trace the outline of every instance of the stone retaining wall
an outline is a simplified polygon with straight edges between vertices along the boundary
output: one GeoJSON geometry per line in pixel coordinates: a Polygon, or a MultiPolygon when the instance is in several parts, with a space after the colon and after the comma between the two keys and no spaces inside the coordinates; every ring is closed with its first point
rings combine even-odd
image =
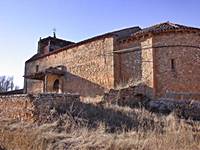
{"type": "MultiPolygon", "coordinates": [[[[198,92],[195,96],[194,92],[193,95],[189,95],[185,94],[185,96],[188,96],[187,99],[184,99],[184,94],[182,93],[183,94],[181,99],[177,99],[179,98],[177,96],[175,100],[172,94],[167,96],[169,97],[171,96],[171,98],[165,98],[151,99],[148,97],[146,97],[144,91],[140,89],[142,88],[136,87],[129,87],[124,89],[116,90],[111,90],[107,93],[105,93],[103,99],[104,99],[104,103],[117,104],[121,106],[127,106],[133,108],[144,108],[149,111],[151,112],[163,114],[167,114],[174,113],[174,115],[180,118],[196,120],[200,121],[200,101],[198,101],[198,92]],[[193,97],[196,96],[197,96],[197,97],[193,97]]],[[[177,94],[179,93],[175,93],[173,94],[177,94]]]]}
{"type": "Polygon", "coordinates": [[[123,106],[128,105],[132,107],[133,106],[137,106],[143,104],[141,103],[146,103],[147,98],[146,95],[148,95],[148,91],[146,87],[147,86],[141,85],[137,86],[129,87],[125,88],[116,90],[117,89],[112,89],[107,93],[104,94],[103,98],[104,102],[110,103],[113,104],[113,103],[116,104],[123,106]]]}
{"type": "Polygon", "coordinates": [[[0,96],[0,117],[15,119],[23,121],[32,122],[48,120],[52,113],[54,112],[59,113],[57,114],[66,112],[66,107],[65,106],[70,102],[74,100],[75,101],[79,100],[79,95],[74,94],[39,94],[35,95],[25,94],[21,94],[19,95],[14,95],[0,96]]]}
{"type": "Polygon", "coordinates": [[[200,93],[196,93],[184,92],[166,92],[166,95],[165,93],[164,98],[174,99],[179,100],[198,100],[199,102],[200,98],[200,93]]]}

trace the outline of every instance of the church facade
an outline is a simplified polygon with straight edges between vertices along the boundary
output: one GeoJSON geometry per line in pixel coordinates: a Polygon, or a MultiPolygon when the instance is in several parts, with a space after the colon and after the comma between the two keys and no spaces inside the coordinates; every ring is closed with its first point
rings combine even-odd
{"type": "Polygon", "coordinates": [[[198,95],[200,90],[200,29],[172,23],[166,22],[146,28],[134,27],[108,33],[98,36],[76,43],[56,38],[56,36],[38,40],[38,53],[25,62],[24,89],[24,93],[46,93],[50,92],[67,93],[79,93],[81,96],[94,98],[103,95],[104,92],[117,87],[131,83],[135,83],[139,82],[145,84],[149,95],[155,97],[163,97],[170,94],[185,95],[198,95]]]}

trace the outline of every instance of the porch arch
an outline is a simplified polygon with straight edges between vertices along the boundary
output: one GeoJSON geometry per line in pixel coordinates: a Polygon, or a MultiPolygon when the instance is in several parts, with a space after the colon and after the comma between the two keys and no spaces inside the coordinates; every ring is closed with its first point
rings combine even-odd
{"type": "Polygon", "coordinates": [[[59,93],[60,87],[60,83],[59,79],[56,79],[53,84],[53,92],[59,93]]]}

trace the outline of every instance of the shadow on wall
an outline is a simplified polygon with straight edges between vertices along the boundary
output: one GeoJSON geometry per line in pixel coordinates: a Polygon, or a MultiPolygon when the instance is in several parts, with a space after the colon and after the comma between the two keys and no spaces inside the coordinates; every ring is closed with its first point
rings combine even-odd
{"type": "Polygon", "coordinates": [[[88,80],[81,77],[68,72],[67,72],[64,78],[65,83],[64,84],[64,90],[65,92],[74,93],[79,93],[81,96],[86,97],[96,97],[98,95],[103,95],[105,90],[107,89],[99,85],[88,80]]]}
{"type": "Polygon", "coordinates": [[[142,51],[141,44],[139,43],[121,43],[123,44],[116,45],[116,49],[114,53],[114,63],[115,81],[115,87],[121,86],[121,85],[123,86],[127,84],[129,84],[130,81],[132,81],[136,82],[141,80],[142,78],[142,51]]]}

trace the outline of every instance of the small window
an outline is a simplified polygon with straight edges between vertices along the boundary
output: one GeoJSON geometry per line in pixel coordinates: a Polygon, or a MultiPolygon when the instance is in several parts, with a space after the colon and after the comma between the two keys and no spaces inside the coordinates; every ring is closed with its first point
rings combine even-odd
{"type": "Polygon", "coordinates": [[[174,71],[175,71],[175,60],[173,59],[171,59],[171,70],[174,71]]]}
{"type": "Polygon", "coordinates": [[[40,71],[39,70],[39,65],[36,65],[36,72],[40,71]]]}

